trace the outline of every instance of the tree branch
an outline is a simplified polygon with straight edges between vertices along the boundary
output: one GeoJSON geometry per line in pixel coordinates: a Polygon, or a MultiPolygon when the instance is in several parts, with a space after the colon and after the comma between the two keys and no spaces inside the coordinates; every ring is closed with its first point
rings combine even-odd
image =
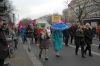
{"type": "Polygon", "coordinates": [[[71,9],[72,9],[75,14],[75,17],[78,18],[77,15],[78,17],[77,13],[72,6],[69,5],[71,9]]]}
{"type": "Polygon", "coordinates": [[[93,0],[91,1],[95,1],[93,2],[98,3],[100,4],[100,0],[99,1],[93,0]]]}

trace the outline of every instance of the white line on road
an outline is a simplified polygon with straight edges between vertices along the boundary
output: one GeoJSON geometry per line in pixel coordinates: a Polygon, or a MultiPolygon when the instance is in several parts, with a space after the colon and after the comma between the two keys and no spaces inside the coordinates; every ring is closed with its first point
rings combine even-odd
{"type": "MultiPolygon", "coordinates": [[[[94,54],[98,56],[100,56],[100,53],[99,53],[92,51],[92,54],[94,54]]],[[[70,47],[75,48],[75,46],[71,45],[69,45],[70,47]]],[[[81,49],[80,47],[79,49],[81,49]]]]}

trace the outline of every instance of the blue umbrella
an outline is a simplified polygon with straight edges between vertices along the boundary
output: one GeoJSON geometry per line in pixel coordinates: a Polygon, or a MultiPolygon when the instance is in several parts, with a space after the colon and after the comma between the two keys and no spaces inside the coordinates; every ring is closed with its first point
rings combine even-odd
{"type": "Polygon", "coordinates": [[[66,24],[62,23],[56,23],[58,24],[53,24],[51,27],[52,29],[57,30],[61,30],[61,31],[69,28],[70,27],[66,24]]]}

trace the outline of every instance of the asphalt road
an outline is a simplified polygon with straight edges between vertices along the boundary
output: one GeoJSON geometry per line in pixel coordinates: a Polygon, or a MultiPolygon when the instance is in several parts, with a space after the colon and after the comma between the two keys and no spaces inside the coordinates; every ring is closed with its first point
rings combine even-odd
{"type": "Polygon", "coordinates": [[[42,59],[39,59],[38,57],[39,49],[36,45],[32,45],[32,50],[37,58],[37,59],[41,61],[44,66],[100,66],[100,50],[98,50],[98,44],[99,44],[97,39],[95,39],[93,40],[92,49],[93,57],[89,57],[87,53],[86,58],[82,58],[81,55],[80,50],[77,56],[75,55],[74,50],[75,52],[75,48],[74,44],[68,44],[71,46],[65,47],[67,46],[63,45],[62,54],[61,52],[61,57],[59,58],[56,57],[53,49],[53,47],[51,44],[48,52],[48,56],[49,60],[47,61],[44,60],[44,55],[42,55],[42,59]]]}

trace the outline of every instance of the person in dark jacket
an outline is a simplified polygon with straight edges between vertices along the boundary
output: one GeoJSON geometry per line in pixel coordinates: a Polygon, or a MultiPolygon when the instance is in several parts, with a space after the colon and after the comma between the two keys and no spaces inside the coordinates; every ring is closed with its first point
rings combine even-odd
{"type": "Polygon", "coordinates": [[[99,33],[99,47],[98,47],[100,50],[100,30],[99,33]]]}
{"type": "Polygon", "coordinates": [[[76,44],[75,54],[78,55],[78,51],[80,46],[81,46],[81,54],[83,58],[85,58],[84,53],[84,45],[85,47],[84,40],[84,35],[83,26],[81,26],[76,30],[75,37],[75,46],[76,44]]]}
{"type": "Polygon", "coordinates": [[[8,45],[6,39],[4,35],[2,25],[2,21],[0,21],[0,66],[4,66],[4,61],[8,56],[9,55],[8,50],[7,51],[8,45]]]}
{"type": "Polygon", "coordinates": [[[75,24],[73,24],[69,29],[70,36],[71,38],[70,43],[72,44],[73,41],[75,36],[75,33],[77,29],[77,25],[75,24]]]}
{"type": "Polygon", "coordinates": [[[26,36],[26,31],[25,27],[23,27],[20,29],[20,33],[22,40],[23,44],[27,41],[26,36]]]}
{"type": "Polygon", "coordinates": [[[85,26],[84,32],[85,38],[86,47],[84,51],[85,55],[88,49],[89,52],[89,56],[92,56],[91,51],[91,47],[93,36],[92,28],[88,22],[85,26]]]}
{"type": "Polygon", "coordinates": [[[100,49],[100,24],[99,27],[97,34],[98,33],[99,44],[98,49],[100,49]]]}
{"type": "Polygon", "coordinates": [[[39,43],[38,42],[38,32],[37,34],[38,27],[36,25],[34,28],[34,34],[35,44],[39,43]]]}
{"type": "Polygon", "coordinates": [[[66,46],[68,46],[68,42],[69,36],[69,29],[65,29],[63,32],[63,39],[65,43],[66,46]]]}
{"type": "Polygon", "coordinates": [[[26,29],[26,33],[28,46],[28,51],[31,51],[31,43],[33,36],[33,32],[34,32],[29,24],[26,29]]]}

